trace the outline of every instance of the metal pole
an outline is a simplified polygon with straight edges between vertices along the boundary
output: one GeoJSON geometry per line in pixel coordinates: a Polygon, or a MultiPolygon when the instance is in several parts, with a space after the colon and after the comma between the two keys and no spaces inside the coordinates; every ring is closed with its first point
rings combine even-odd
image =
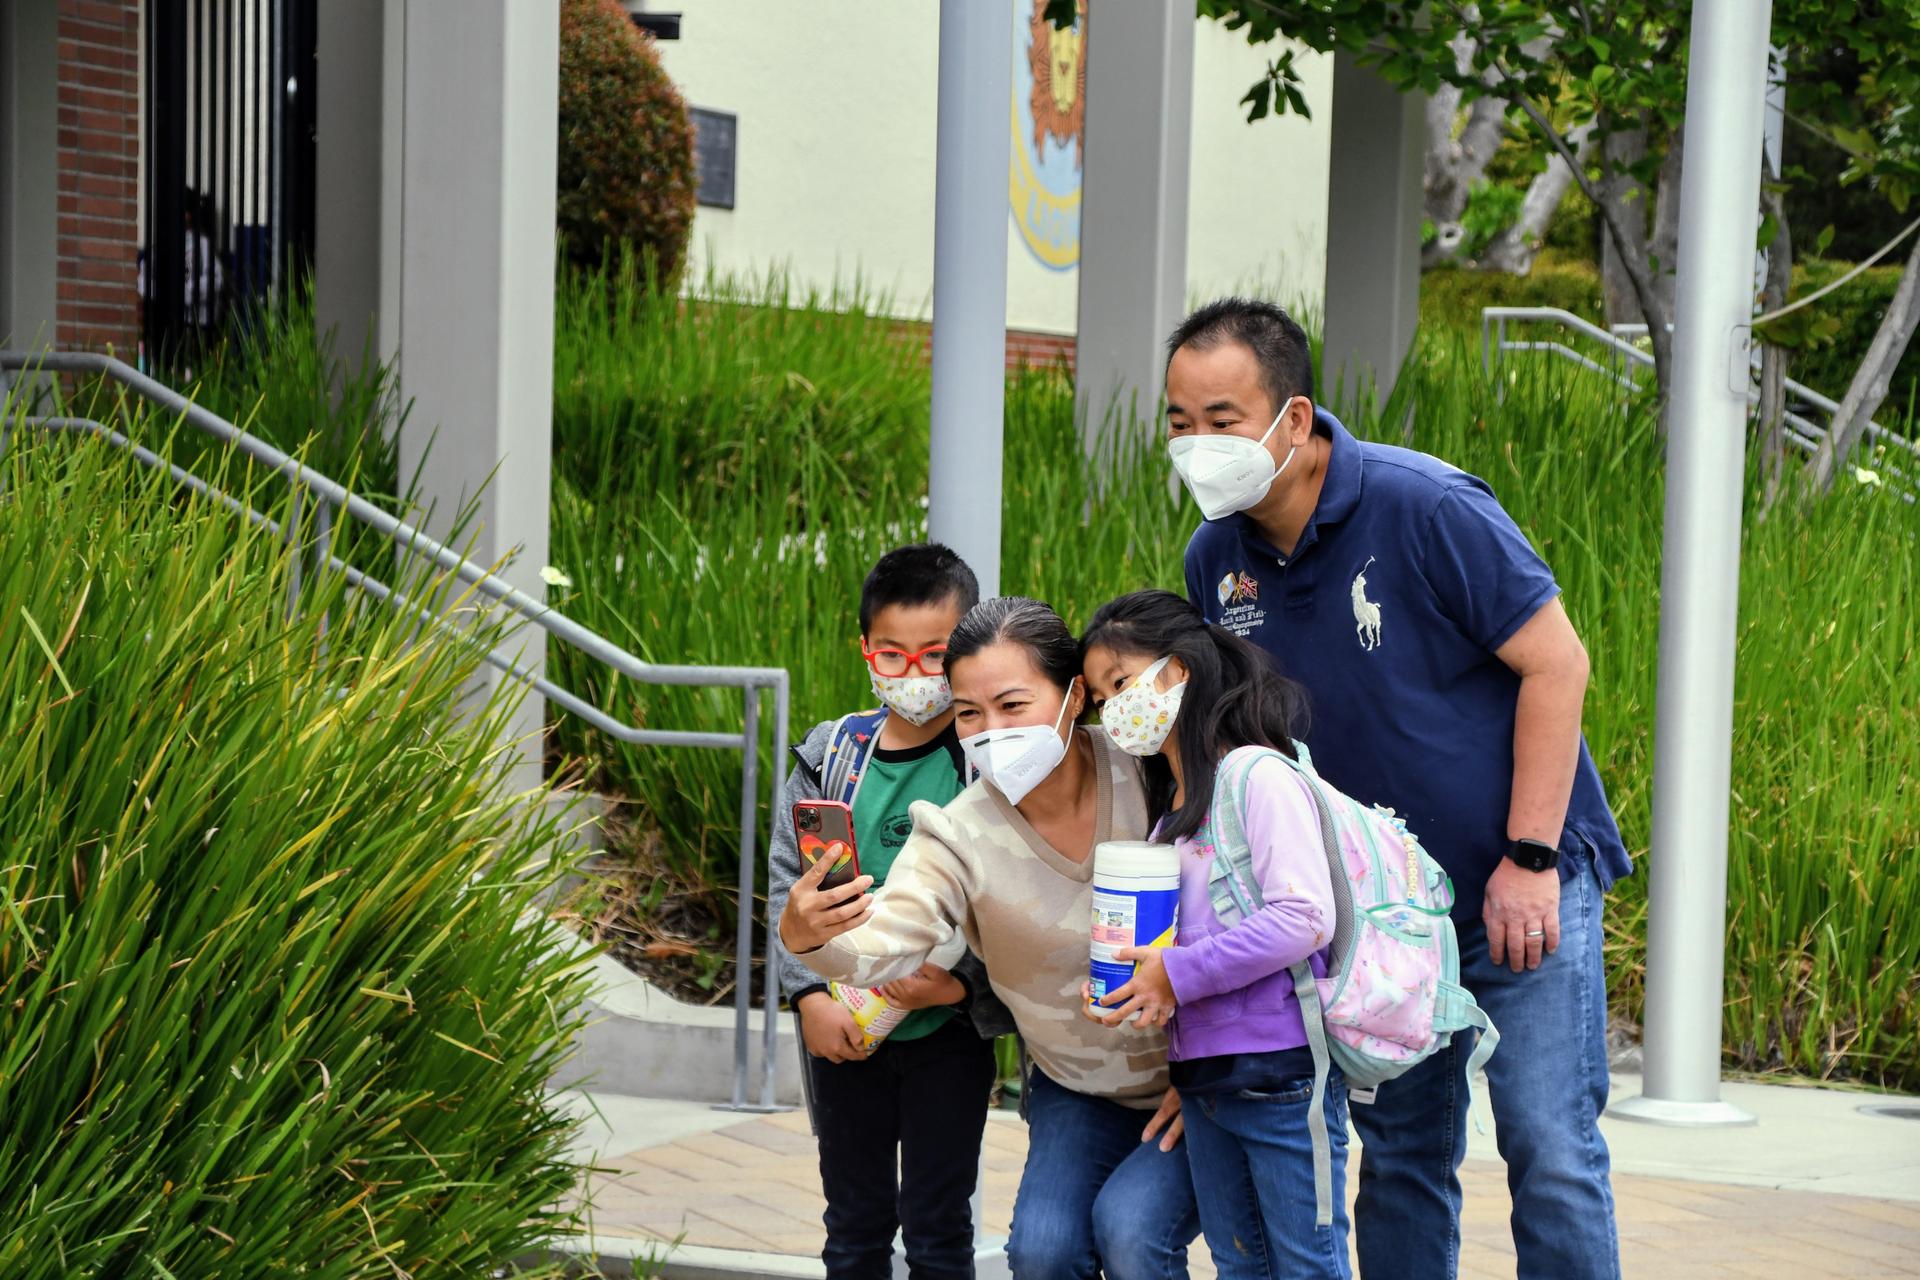
{"type": "MultiPolygon", "coordinates": [[[[1770,48],[1767,82],[1765,93],[1764,131],[1764,149],[1774,175],[1782,174],[1786,93],[1783,70],[1786,51],[1778,46],[1770,48]]],[[[1759,294],[1766,286],[1768,252],[1763,249],[1756,253],[1754,284],[1754,294],[1759,294]]],[[[1757,366],[1759,358],[1757,346],[1753,354],[1757,366]]]]}
{"type": "Polygon", "coordinates": [[[1759,119],[1766,86],[1771,0],[1694,0],[1676,289],[1673,387],[1670,406],[1655,747],[1643,1094],[1612,1108],[1616,1115],[1667,1124],[1704,1126],[1753,1123],[1753,1117],[1720,1099],[1726,884],[1737,602],[1751,306],[1751,242],[1727,229],[1750,227],[1759,196],[1759,119]]]}
{"type": "Polygon", "coordinates": [[[741,799],[741,826],[737,914],[734,1061],[732,1100],[727,1109],[746,1110],[751,996],[751,942],[756,863],[754,852],[757,810],[758,687],[748,686],[743,691],[744,715],[741,799]]]}
{"type": "Polygon", "coordinates": [[[983,596],[999,595],[1002,453],[1004,406],[1007,249],[1006,208],[1010,135],[1012,6],[1001,0],[941,0],[937,136],[929,529],[930,537],[953,548],[975,570],[983,596]]]}
{"type": "Polygon", "coordinates": [[[288,517],[285,527],[285,539],[289,548],[287,617],[290,621],[296,614],[302,587],[302,574],[305,552],[299,541],[302,524],[302,512],[305,489],[296,482],[292,485],[288,517]]]}
{"type": "MultiPolygon", "coordinates": [[[[766,953],[763,1010],[762,1110],[778,1110],[776,1090],[776,1064],[778,1041],[778,1010],[780,995],[780,979],[778,961],[779,935],[770,895],[766,917],[766,953]]],[[[774,711],[772,762],[769,772],[769,824],[783,820],[780,810],[788,751],[790,703],[790,683],[783,671],[773,683],[774,711]]],[[[771,834],[768,852],[768,871],[771,883],[771,834]]]]}

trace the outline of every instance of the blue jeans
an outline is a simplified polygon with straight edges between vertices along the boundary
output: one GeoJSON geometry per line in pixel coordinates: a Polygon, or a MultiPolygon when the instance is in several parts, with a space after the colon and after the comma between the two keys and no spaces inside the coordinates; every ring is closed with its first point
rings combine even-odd
{"type": "Polygon", "coordinates": [[[1143,1144],[1140,1135],[1152,1113],[1067,1090],[1035,1068],[1028,1074],[1026,1103],[1030,1137],[1029,1152],[1016,1200],[1007,1251],[1014,1280],[1092,1280],[1103,1273],[1110,1280],[1185,1280],[1187,1246],[1200,1232],[1186,1142],[1169,1152],[1159,1150],[1159,1139],[1143,1144]]]}
{"type": "MultiPolygon", "coordinates": [[[[1559,948],[1537,970],[1518,972],[1490,963],[1482,921],[1457,922],[1463,980],[1502,1037],[1486,1068],[1500,1151],[1507,1165],[1518,1280],[1617,1280],[1620,1274],[1608,1150],[1596,1123],[1609,1096],[1601,888],[1585,859],[1561,885],[1559,948]]],[[[1364,1277],[1422,1280],[1455,1276],[1459,1256],[1461,1189],[1458,1177],[1469,1126],[1466,1066],[1473,1040],[1460,1035],[1451,1047],[1379,1089],[1376,1103],[1352,1107],[1353,1124],[1363,1144],[1355,1217],[1359,1265],[1364,1277]]]]}
{"type": "Polygon", "coordinates": [[[1221,1280],[1346,1280],[1351,1274],[1347,1250],[1348,1220],[1345,1202],[1345,1168],[1348,1139],[1345,1083],[1336,1068],[1331,1074],[1323,1104],[1330,1142],[1334,1219],[1329,1227],[1316,1226],[1317,1206],[1312,1150],[1307,1121],[1311,1106],[1312,1076],[1290,1081],[1278,1092],[1243,1090],[1182,1096],[1190,1164],[1209,1249],[1221,1280]]]}

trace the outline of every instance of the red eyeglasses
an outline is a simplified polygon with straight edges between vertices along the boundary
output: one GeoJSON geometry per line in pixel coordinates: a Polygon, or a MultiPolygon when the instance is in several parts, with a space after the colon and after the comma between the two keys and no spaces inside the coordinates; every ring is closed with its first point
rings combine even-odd
{"type": "Polygon", "coordinates": [[[926,676],[941,676],[945,674],[945,659],[947,646],[943,643],[929,646],[917,652],[910,653],[904,650],[887,648],[868,651],[863,649],[863,656],[875,673],[884,677],[902,677],[915,670],[926,676]]]}

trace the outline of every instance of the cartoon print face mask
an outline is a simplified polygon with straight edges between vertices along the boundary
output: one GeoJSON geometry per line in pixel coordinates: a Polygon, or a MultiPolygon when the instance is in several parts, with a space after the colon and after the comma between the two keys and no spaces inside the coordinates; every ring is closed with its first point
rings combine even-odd
{"type": "Polygon", "coordinates": [[[1125,754],[1142,757],[1158,754],[1170,734],[1178,715],[1186,684],[1185,680],[1164,691],[1155,687],[1155,680],[1172,659],[1164,657],[1154,663],[1129,686],[1106,701],[1100,712],[1104,728],[1113,744],[1125,754]]]}

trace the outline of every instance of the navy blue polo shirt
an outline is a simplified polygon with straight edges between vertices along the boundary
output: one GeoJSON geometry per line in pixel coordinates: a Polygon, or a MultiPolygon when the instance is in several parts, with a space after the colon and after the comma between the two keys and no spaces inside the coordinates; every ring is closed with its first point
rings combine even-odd
{"type": "MultiPolygon", "coordinates": [[[[1187,594],[1207,617],[1261,646],[1308,692],[1312,720],[1304,736],[1321,776],[1357,800],[1393,807],[1454,879],[1457,920],[1478,919],[1486,881],[1506,851],[1519,678],[1494,652],[1559,591],[1551,572],[1482,480],[1425,454],[1355,439],[1330,413],[1316,410],[1316,429],[1331,437],[1331,452],[1318,503],[1291,556],[1282,556],[1243,513],[1200,525],[1184,557],[1187,594]]],[[[1561,843],[1563,876],[1591,864],[1604,887],[1632,870],[1584,736],[1561,843]]]]}

